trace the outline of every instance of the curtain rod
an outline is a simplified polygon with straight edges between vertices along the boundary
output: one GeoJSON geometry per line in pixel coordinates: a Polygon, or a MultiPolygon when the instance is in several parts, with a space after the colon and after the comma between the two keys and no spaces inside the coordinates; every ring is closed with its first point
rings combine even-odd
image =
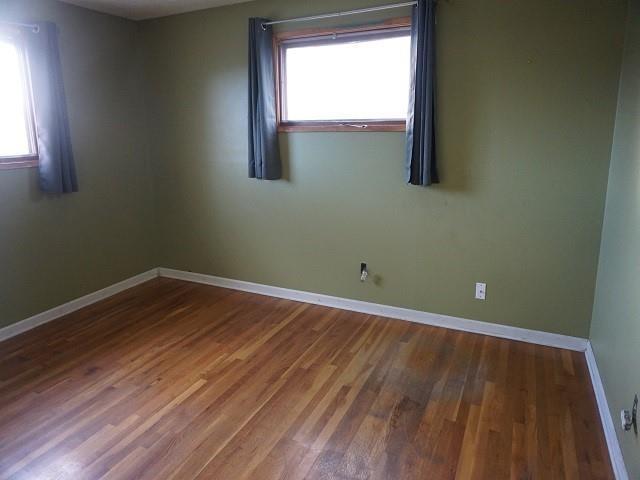
{"type": "Polygon", "coordinates": [[[34,24],[30,24],[17,22],[1,21],[0,20],[0,24],[1,24],[20,27],[32,29],[34,33],[35,32],[39,32],[40,27],[38,25],[34,24]]]}
{"type": "Polygon", "coordinates": [[[292,18],[266,22],[262,24],[263,28],[269,25],[281,24],[284,23],[309,21],[344,16],[380,11],[416,5],[418,1],[411,1],[409,2],[397,3],[353,10],[312,16],[292,18]]]}

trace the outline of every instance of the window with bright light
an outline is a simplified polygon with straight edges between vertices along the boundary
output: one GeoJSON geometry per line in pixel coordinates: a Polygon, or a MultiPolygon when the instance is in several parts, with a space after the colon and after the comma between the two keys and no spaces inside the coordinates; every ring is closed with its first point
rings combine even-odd
{"type": "Polygon", "coordinates": [[[31,90],[26,60],[20,39],[19,33],[13,34],[0,31],[0,167],[15,166],[30,166],[37,162],[37,151],[36,147],[34,118],[31,97],[31,90]]]}
{"type": "Polygon", "coordinates": [[[405,128],[410,84],[410,26],[406,24],[389,28],[345,30],[338,32],[324,32],[319,34],[289,33],[277,40],[278,70],[278,109],[280,130],[401,130],[405,128]]]}

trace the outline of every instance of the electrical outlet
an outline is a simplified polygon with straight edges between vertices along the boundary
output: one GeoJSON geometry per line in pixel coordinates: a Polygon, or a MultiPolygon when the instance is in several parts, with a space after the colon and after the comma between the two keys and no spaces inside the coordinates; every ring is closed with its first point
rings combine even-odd
{"type": "Polygon", "coordinates": [[[633,406],[631,411],[627,410],[621,410],[621,422],[623,431],[629,431],[633,429],[636,436],[638,435],[637,416],[638,401],[638,397],[639,396],[635,395],[633,406]]]}
{"type": "Polygon", "coordinates": [[[628,431],[632,429],[631,412],[628,410],[625,409],[621,410],[621,424],[623,431],[628,431]]]}
{"type": "Polygon", "coordinates": [[[484,300],[485,300],[486,296],[486,283],[476,283],[475,295],[475,299],[484,300]]]}
{"type": "Polygon", "coordinates": [[[363,262],[362,261],[360,268],[360,280],[361,282],[365,282],[367,278],[369,273],[368,271],[367,264],[363,262]]]}

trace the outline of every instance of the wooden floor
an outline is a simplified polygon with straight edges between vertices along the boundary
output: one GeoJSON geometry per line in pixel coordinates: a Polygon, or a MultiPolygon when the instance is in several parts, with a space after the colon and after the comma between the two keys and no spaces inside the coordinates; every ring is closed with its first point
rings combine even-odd
{"type": "Polygon", "coordinates": [[[0,344],[0,479],[260,479],[557,479],[613,478],[583,354],[382,318],[173,280],[157,279],[0,344]]]}

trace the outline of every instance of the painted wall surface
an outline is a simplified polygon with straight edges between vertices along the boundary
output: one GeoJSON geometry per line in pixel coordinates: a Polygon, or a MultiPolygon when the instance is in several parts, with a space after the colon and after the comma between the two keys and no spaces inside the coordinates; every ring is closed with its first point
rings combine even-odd
{"type": "MultiPolygon", "coordinates": [[[[589,332],[624,32],[626,1],[581,0],[574,2],[540,1],[459,0],[441,3],[438,16],[439,154],[443,184],[432,188],[409,187],[403,183],[403,133],[292,133],[280,135],[287,180],[265,183],[247,178],[247,17],[283,18],[372,5],[372,1],[308,1],[264,0],[144,22],[141,30],[147,67],[159,220],[160,262],[163,266],[534,329],[586,337],[589,332]],[[479,280],[488,283],[487,301],[474,301],[474,284],[479,280]],[[360,261],[368,261],[374,281],[364,284],[359,281],[360,261]]],[[[330,24],[372,21],[372,17],[347,18],[330,24]]],[[[386,15],[406,16],[407,9],[386,15]]]]}
{"type": "Polygon", "coordinates": [[[0,19],[47,20],[56,22],[60,30],[61,53],[72,137],[80,188],[80,193],[61,196],[43,195],[38,191],[36,169],[0,170],[0,327],[13,323],[156,266],[153,243],[154,207],[152,196],[153,184],[147,148],[144,106],[140,98],[142,89],[136,40],[137,28],[135,23],[49,0],[1,0],[0,19]]]}
{"type": "MultiPolygon", "coordinates": [[[[631,409],[634,394],[640,393],[640,375],[638,356],[640,341],[640,296],[637,291],[640,280],[640,0],[633,0],[630,4],[628,28],[622,71],[603,230],[591,333],[591,339],[614,423],[618,427],[621,409],[631,409]]],[[[618,429],[618,436],[631,479],[640,479],[640,441],[631,433],[624,433],[618,429]]]]}

